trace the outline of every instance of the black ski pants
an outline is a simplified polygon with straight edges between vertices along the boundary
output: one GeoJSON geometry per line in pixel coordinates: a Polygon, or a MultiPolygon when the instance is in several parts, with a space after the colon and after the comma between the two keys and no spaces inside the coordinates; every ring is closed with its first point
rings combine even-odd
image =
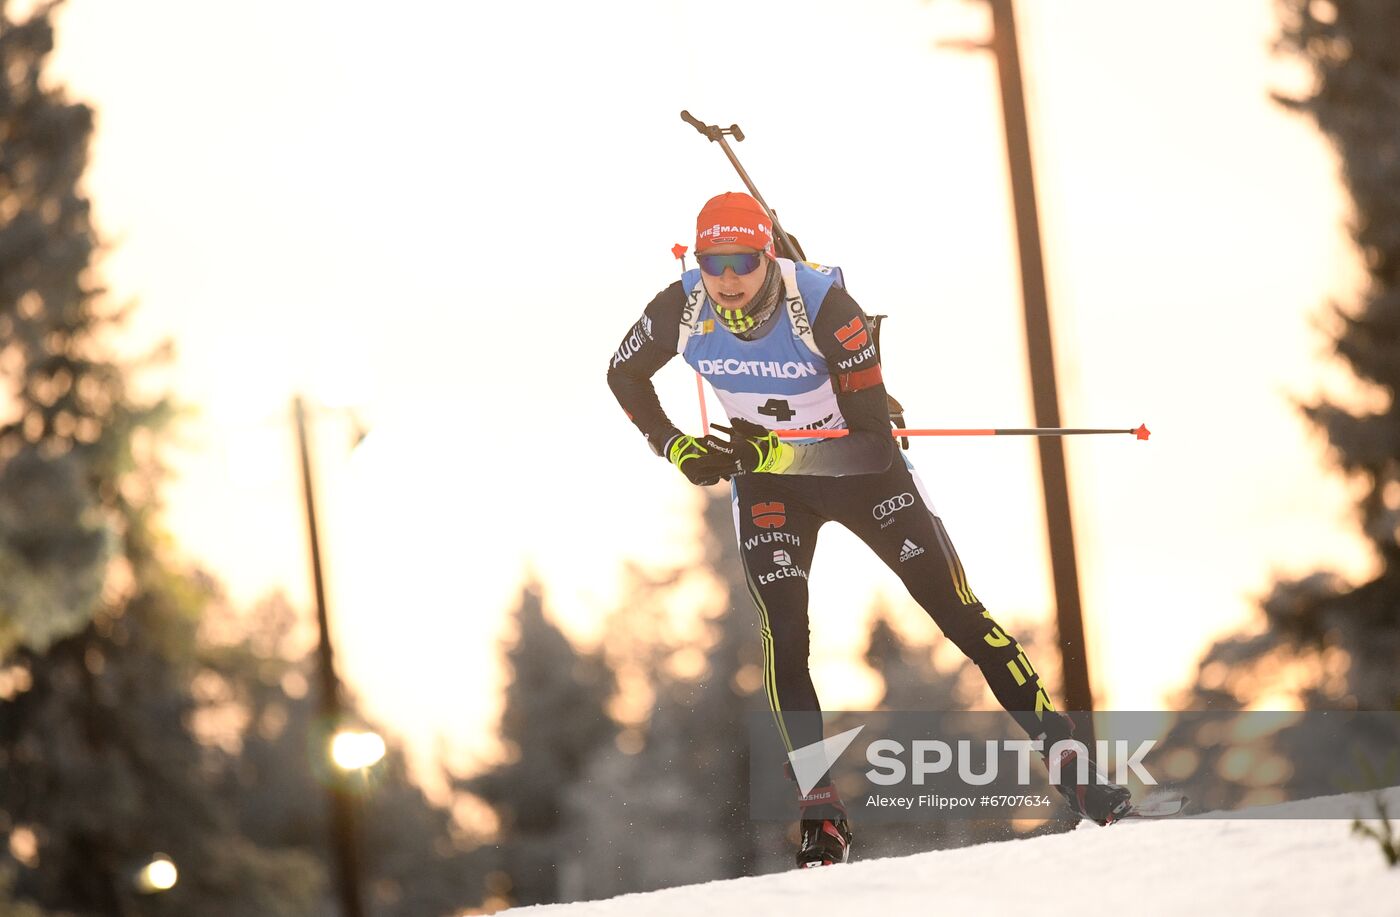
{"type": "Polygon", "coordinates": [[[948,638],[979,666],[997,700],[1033,738],[1058,719],[1042,681],[1017,641],[998,626],[972,591],[952,543],[914,471],[900,453],[886,472],[840,477],[747,474],[736,477],[732,489],[736,531],[747,584],[760,618],[765,692],[787,751],[821,740],[818,716],[785,717],[785,713],[821,710],[809,670],[808,578],[819,528],[827,521],[836,521],[851,530],[889,566],[948,638]]]}

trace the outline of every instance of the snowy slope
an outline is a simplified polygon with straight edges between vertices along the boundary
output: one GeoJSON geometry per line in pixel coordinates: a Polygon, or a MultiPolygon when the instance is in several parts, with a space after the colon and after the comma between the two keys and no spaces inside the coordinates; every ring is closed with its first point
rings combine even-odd
{"type": "MultiPolygon", "coordinates": [[[[1086,824],[1069,833],[810,870],[714,882],[592,902],[512,909],[504,913],[517,917],[655,917],[811,914],[861,915],[1010,914],[1056,915],[1110,913],[1165,915],[1400,915],[1400,868],[1388,868],[1376,842],[1352,837],[1350,821],[1288,819],[1316,807],[1314,800],[1269,807],[1279,818],[1244,820],[1182,818],[1152,822],[1128,822],[1105,829],[1086,824]]],[[[1390,812],[1400,812],[1400,786],[1386,791],[1390,812]]],[[[1373,815],[1373,807],[1358,800],[1357,812],[1373,815]]]]}

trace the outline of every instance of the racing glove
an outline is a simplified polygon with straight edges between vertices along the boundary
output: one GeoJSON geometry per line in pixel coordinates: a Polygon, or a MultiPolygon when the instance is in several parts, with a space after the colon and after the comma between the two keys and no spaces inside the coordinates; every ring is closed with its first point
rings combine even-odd
{"type": "Polygon", "coordinates": [[[715,423],[714,428],[729,434],[731,446],[738,464],[745,472],[782,474],[792,463],[795,457],[795,449],[780,439],[775,433],[741,418],[731,418],[732,429],[715,423]]]}
{"type": "Polygon", "coordinates": [[[726,444],[709,436],[698,439],[690,435],[677,434],[667,442],[664,453],[670,462],[674,465],[696,486],[707,486],[727,478],[738,470],[734,453],[726,444]]]}

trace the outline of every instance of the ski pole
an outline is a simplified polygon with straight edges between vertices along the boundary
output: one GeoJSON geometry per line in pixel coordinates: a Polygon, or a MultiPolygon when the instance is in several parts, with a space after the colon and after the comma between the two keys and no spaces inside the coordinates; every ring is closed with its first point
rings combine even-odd
{"type": "MultiPolygon", "coordinates": [[[[1011,428],[977,429],[894,429],[890,432],[896,437],[913,436],[1000,436],[1013,435],[1036,436],[1055,436],[1101,434],[1134,434],[1138,440],[1149,440],[1150,430],[1143,424],[1136,428],[1127,429],[1083,428],[1011,428]]],[[[849,429],[832,430],[773,430],[779,438],[836,438],[849,435],[849,429]]],[[[724,430],[717,423],[714,428],[724,430]]]]}
{"type": "MultiPolygon", "coordinates": [[[[702,436],[707,435],[709,431],[709,425],[703,385],[703,377],[697,370],[696,375],[697,391],[699,402],[702,436]]],[[[686,264],[685,257],[689,247],[676,243],[671,249],[673,256],[682,262],[682,279],[686,270],[686,264]]]]}
{"type": "Polygon", "coordinates": [[[711,141],[718,143],[738,173],[750,193],[757,201],[772,222],[774,232],[780,243],[780,255],[794,261],[804,260],[802,254],[781,227],[774,212],[768,205],[748,175],[725,139],[726,135],[733,136],[736,141],[742,142],[744,138],[743,132],[736,123],[725,129],[715,125],[707,125],[697,119],[686,110],[682,110],[680,115],[683,120],[690,124],[711,141]]]}
{"type": "Polygon", "coordinates": [[[708,435],[710,427],[707,415],[707,408],[705,399],[704,384],[703,376],[697,371],[696,374],[696,382],[700,413],[702,436],[708,435]]]}

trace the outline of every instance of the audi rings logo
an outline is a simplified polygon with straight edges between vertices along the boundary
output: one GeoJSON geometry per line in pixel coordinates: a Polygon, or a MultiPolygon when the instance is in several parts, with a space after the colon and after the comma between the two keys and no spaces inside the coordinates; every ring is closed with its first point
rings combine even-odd
{"type": "Polygon", "coordinates": [[[875,520],[883,520],[904,508],[914,505],[914,499],[910,493],[906,492],[888,499],[875,506],[871,512],[875,520]]]}

